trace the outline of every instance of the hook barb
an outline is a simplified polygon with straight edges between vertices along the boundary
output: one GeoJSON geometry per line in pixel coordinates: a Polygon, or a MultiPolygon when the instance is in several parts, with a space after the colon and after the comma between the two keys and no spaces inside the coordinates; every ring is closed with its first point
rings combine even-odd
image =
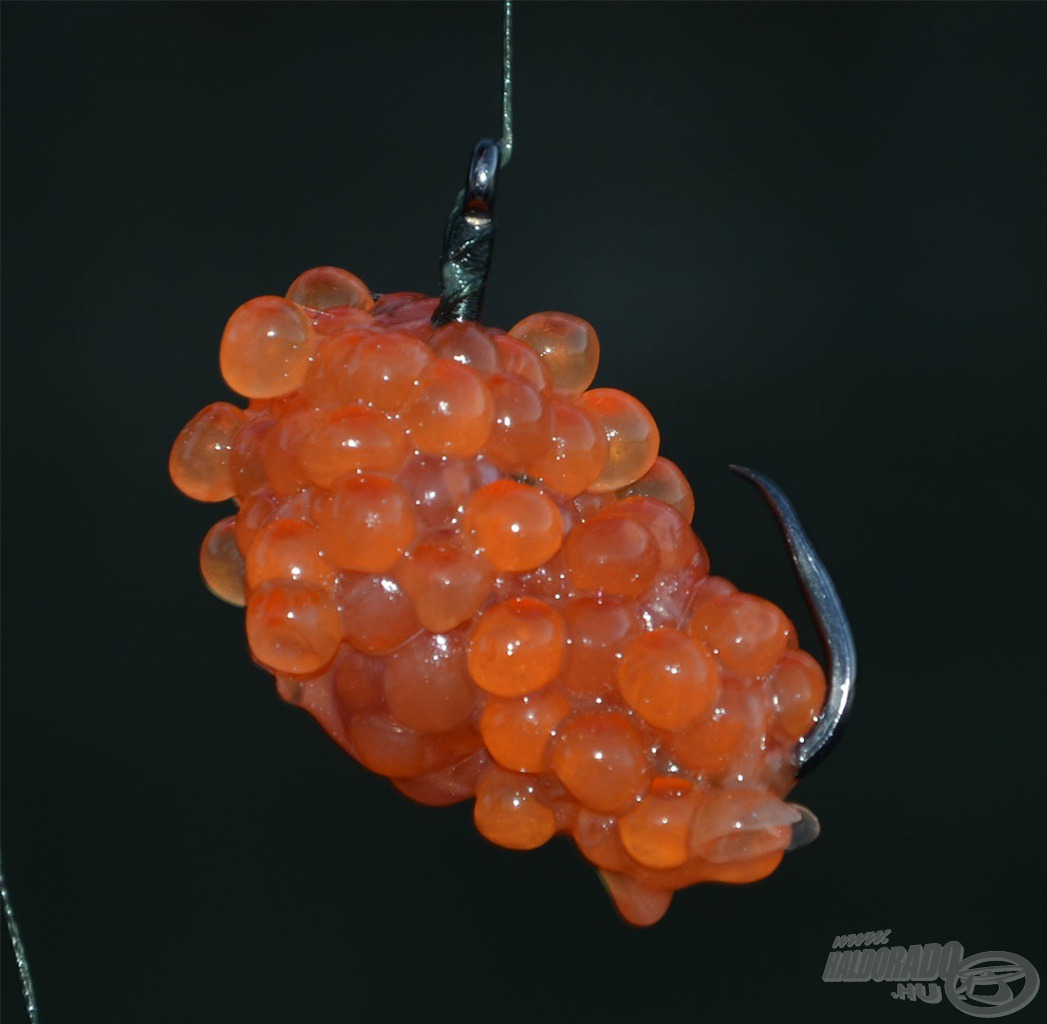
{"type": "Polygon", "coordinates": [[[856,683],[857,657],[853,635],[842,604],[832,580],[810,541],[793,506],[781,488],[765,475],[749,468],[731,465],[731,471],[748,480],[759,490],[775,515],[786,540],[798,579],[820,635],[828,668],[828,691],[824,708],[813,731],[796,745],[793,759],[799,776],[821,761],[838,737],[853,704],[856,683]]]}

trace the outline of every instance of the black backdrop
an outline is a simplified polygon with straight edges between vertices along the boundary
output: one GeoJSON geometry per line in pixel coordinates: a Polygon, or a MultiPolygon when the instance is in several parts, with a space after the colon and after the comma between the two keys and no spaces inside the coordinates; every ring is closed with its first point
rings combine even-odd
{"type": "MultiPolygon", "coordinates": [[[[284,705],[246,655],[240,613],[210,598],[196,576],[196,545],[219,511],[179,497],[165,476],[169,442],[198,407],[227,395],[217,375],[217,343],[227,315],[249,296],[278,292],[310,265],[344,264],[380,291],[433,288],[440,233],[474,139],[498,130],[500,7],[496,4],[4,5],[4,537],[3,854],[47,1023],[144,1021],[602,1020],[912,1019],[961,1019],[949,1005],[910,1007],[890,1000],[887,984],[824,985],[820,974],[835,934],[886,927],[901,944],[959,939],[968,951],[1009,949],[1047,971],[1043,934],[1044,598],[1043,5],[517,5],[517,151],[500,184],[498,245],[485,318],[506,327],[533,310],[563,308],[595,323],[604,347],[598,384],[626,386],[648,404],[698,496],[697,526],[720,572],[782,604],[815,642],[770,513],[725,467],[739,461],[772,473],[795,500],[845,599],[858,636],[862,679],[852,727],[836,754],[795,793],[823,819],[823,837],[753,887],[695,887],[650,931],[621,925],[589,866],[562,840],[527,855],[493,848],[473,831],[469,807],[422,809],[355,765],[303,714],[284,705]]],[[[3,1010],[21,1019],[11,954],[3,951],[3,1010]]]]}

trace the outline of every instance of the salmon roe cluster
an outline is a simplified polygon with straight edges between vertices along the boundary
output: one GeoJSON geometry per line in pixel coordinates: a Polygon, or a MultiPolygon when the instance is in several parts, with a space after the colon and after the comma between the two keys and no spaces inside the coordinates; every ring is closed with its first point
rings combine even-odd
{"type": "Polygon", "coordinates": [[[597,335],[583,319],[559,313],[535,313],[505,332],[470,322],[431,326],[437,300],[409,292],[378,296],[347,271],[323,267],[299,276],[285,296],[252,299],[233,313],[221,341],[221,369],[228,385],[248,400],[244,409],[220,401],[203,409],[180,433],[170,457],[171,478],[192,499],[237,504],[205,537],[199,558],[205,583],[219,598],[246,607],[246,635],[254,659],[274,676],[281,697],[308,710],[346,751],[416,801],[437,806],[474,798],[478,831],[497,845],[525,851],[566,833],[600,873],[623,917],[637,925],[653,924],[666,912],[674,890],[702,881],[749,882],[771,874],[782,858],[799,814],[782,800],[795,782],[790,753],[817,721],[827,686],[816,660],[798,649],[794,628],[778,607],[710,574],[707,553],[692,529],[693,493],[679,469],[659,454],[659,432],[647,408],[623,391],[591,387],[600,353],[597,335]]]}

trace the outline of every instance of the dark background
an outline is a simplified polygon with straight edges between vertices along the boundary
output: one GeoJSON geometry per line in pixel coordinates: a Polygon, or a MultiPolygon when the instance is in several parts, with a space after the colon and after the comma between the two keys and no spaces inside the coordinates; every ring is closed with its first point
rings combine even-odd
{"type": "MultiPolygon", "coordinates": [[[[469,805],[436,811],[412,804],[347,758],[307,716],[284,705],[246,655],[241,612],[213,600],[197,578],[197,543],[222,511],[181,498],[165,475],[169,443],[201,406],[228,395],[217,374],[218,339],[228,314],[250,296],[283,291],[302,269],[331,262],[355,271],[377,291],[433,290],[443,225],[475,138],[498,131],[499,4],[4,5],[4,534],[3,855],[46,1022],[496,1020],[961,1020],[949,1005],[908,1007],[890,1000],[888,984],[824,985],[820,975],[835,934],[888,927],[900,944],[960,939],[968,952],[1009,949],[1047,972],[1044,938],[1044,104],[1044,5],[517,5],[516,152],[500,183],[498,247],[485,318],[506,328],[531,311],[560,308],[591,320],[603,340],[599,384],[625,386],[648,404],[698,496],[697,526],[719,572],[783,605],[816,644],[771,515],[727,463],[759,466],[789,491],[837,582],[858,636],[862,684],[846,741],[794,794],[823,820],[823,837],[758,885],[685,890],[661,924],[642,931],[620,924],[595,875],[566,840],[520,855],[489,846],[473,829],[469,805]]],[[[22,1020],[12,956],[3,950],[5,1020],[22,1020]]]]}

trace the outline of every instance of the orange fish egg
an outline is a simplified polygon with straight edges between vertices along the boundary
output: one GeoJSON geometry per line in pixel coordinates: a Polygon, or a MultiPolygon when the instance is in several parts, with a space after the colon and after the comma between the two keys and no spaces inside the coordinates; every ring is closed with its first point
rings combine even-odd
{"type": "Polygon", "coordinates": [[[423,632],[390,654],[386,660],[385,679],[385,696],[391,714],[404,725],[422,732],[442,732],[460,724],[470,718],[476,699],[476,690],[468,674],[465,639],[461,635],[423,632]]]}
{"type": "Polygon", "coordinates": [[[530,598],[515,598],[485,610],[481,615],[472,636],[468,659],[470,674],[480,688],[497,696],[518,696],[540,689],[555,678],[563,661],[565,634],[562,616],[543,602],[530,598]]]}
{"type": "Polygon", "coordinates": [[[682,866],[688,861],[691,823],[700,799],[694,792],[692,784],[685,779],[659,778],[652,782],[649,792],[640,804],[622,816],[619,826],[620,841],[626,853],[638,863],[653,869],[670,869],[682,866]]]}
{"type": "Polygon", "coordinates": [[[273,582],[262,584],[248,600],[246,624],[248,641],[254,658],[273,671],[293,675],[309,674],[323,668],[333,659],[341,638],[341,621],[330,595],[325,591],[308,583],[273,582]]]}
{"type": "Polygon", "coordinates": [[[454,531],[460,527],[466,504],[474,491],[501,476],[496,468],[484,458],[462,459],[433,456],[423,456],[408,460],[396,479],[413,498],[414,515],[420,531],[454,531]]]}
{"type": "Polygon", "coordinates": [[[228,384],[234,391],[251,398],[268,398],[287,394],[299,388],[305,379],[313,349],[313,339],[308,319],[302,309],[290,301],[272,295],[247,302],[235,312],[225,328],[220,349],[221,373],[228,384]]]}
{"type": "Polygon", "coordinates": [[[616,496],[621,499],[632,497],[650,497],[666,503],[676,509],[689,525],[693,519],[695,510],[695,501],[693,492],[686,478],[676,465],[666,458],[659,456],[648,471],[641,477],[616,492],[616,496]]]}
{"type": "Polygon", "coordinates": [[[584,593],[602,593],[626,597],[635,597],[646,591],[653,582],[658,570],[660,557],[654,538],[643,525],[627,517],[599,517],[574,527],[564,542],[564,563],[572,583],[577,590],[584,593]]]}
{"type": "Polygon", "coordinates": [[[493,758],[504,767],[514,771],[542,772],[548,767],[548,754],[559,725],[571,712],[571,704],[562,694],[549,688],[522,697],[509,699],[495,698],[488,700],[480,719],[480,729],[486,745],[493,758]]]}
{"type": "Polygon", "coordinates": [[[651,771],[642,737],[629,718],[617,711],[583,713],[569,720],[562,728],[553,752],[552,765],[559,780],[583,804],[593,811],[624,812],[641,797],[647,788],[651,771]]]}
{"type": "Polygon", "coordinates": [[[436,360],[420,374],[417,391],[403,411],[403,422],[410,432],[411,442],[418,451],[437,455],[464,456],[477,455],[493,429],[494,422],[492,398],[481,376],[469,367],[450,360],[436,360]]]}
{"type": "Polygon", "coordinates": [[[649,723],[658,728],[675,731],[686,727],[712,710],[719,688],[719,674],[714,660],[704,647],[680,631],[663,628],[637,636],[625,650],[619,669],[620,690],[626,702],[649,723]]]}
{"type": "Polygon", "coordinates": [[[463,523],[464,532],[496,570],[517,572],[536,568],[549,560],[560,549],[564,528],[561,514],[551,499],[533,487],[510,480],[500,480],[487,485],[474,493],[466,507],[463,523]]]}
{"type": "Polygon", "coordinates": [[[485,377],[502,369],[502,360],[498,348],[485,331],[474,323],[451,322],[437,329],[429,340],[430,347],[439,358],[451,360],[471,368],[485,377]]]}
{"type": "Polygon", "coordinates": [[[286,409],[272,428],[265,433],[260,445],[260,469],[270,487],[281,494],[290,495],[307,486],[308,482],[307,474],[298,457],[300,451],[312,428],[315,418],[313,410],[296,405],[286,409]]]}
{"type": "Polygon", "coordinates": [[[402,408],[415,392],[420,377],[433,358],[431,350],[411,335],[399,333],[375,333],[369,330],[356,329],[343,337],[334,340],[329,354],[318,364],[316,387],[317,396],[329,402],[370,404],[383,411],[394,412],[402,408]]]}
{"type": "Polygon", "coordinates": [[[591,383],[595,375],[599,359],[599,343],[595,330],[583,319],[565,314],[548,312],[531,315],[518,323],[508,333],[527,343],[541,357],[551,376],[554,390],[561,395],[580,395],[591,383]]]}
{"type": "Polygon", "coordinates": [[[740,761],[747,751],[763,744],[763,716],[756,697],[751,691],[734,681],[724,684],[711,714],[675,734],[671,743],[674,758],[685,768],[703,776],[715,776],[727,770],[732,762],[740,761]]]}
{"type": "Polygon", "coordinates": [[[348,644],[343,643],[332,669],[334,691],[340,707],[348,714],[380,711],[384,705],[385,693],[384,689],[385,661],[380,657],[358,651],[348,644]]]}
{"type": "Polygon", "coordinates": [[[560,400],[551,404],[552,422],[551,439],[543,454],[526,467],[526,474],[539,480],[547,487],[568,497],[573,497],[584,491],[600,476],[607,458],[607,441],[603,432],[587,413],[572,403],[560,400]]]}
{"type": "Polygon", "coordinates": [[[808,734],[814,726],[825,701],[827,687],[824,673],[820,665],[806,652],[787,649],[769,681],[775,714],[775,727],[791,742],[797,741],[808,734]]]}
{"type": "Polygon", "coordinates": [[[390,479],[375,475],[350,475],[339,480],[332,489],[330,505],[317,512],[322,545],[330,560],[342,568],[360,572],[379,572],[392,568],[409,545],[416,531],[410,497],[402,487],[390,479]]]}
{"type": "Polygon", "coordinates": [[[621,517],[630,518],[644,527],[652,536],[658,551],[661,572],[671,572],[691,563],[702,548],[700,543],[682,515],[669,505],[655,498],[637,496],[624,498],[609,507],[600,514],[604,517],[621,517]]]}
{"type": "Polygon", "coordinates": [[[642,884],[626,874],[601,870],[600,876],[620,913],[631,924],[642,927],[654,924],[664,916],[672,899],[672,891],[656,889],[642,884]]]}
{"type": "Polygon", "coordinates": [[[606,493],[599,493],[588,491],[574,497],[571,503],[571,507],[576,514],[576,519],[583,522],[596,517],[603,511],[612,507],[616,500],[614,496],[606,493]]]}
{"type": "Polygon", "coordinates": [[[419,545],[411,551],[398,570],[404,589],[412,599],[418,618],[424,628],[433,632],[444,632],[469,621],[486,602],[493,585],[493,572],[487,560],[481,555],[465,551],[455,543],[434,541],[419,545]]]}
{"type": "Polygon", "coordinates": [[[594,812],[583,806],[579,810],[572,829],[572,835],[581,853],[598,868],[619,872],[629,870],[632,864],[621,843],[619,832],[619,818],[615,815],[594,812]]]}
{"type": "Polygon", "coordinates": [[[556,819],[552,811],[540,803],[533,777],[508,772],[491,765],[478,783],[474,813],[474,820],[479,831],[492,842],[511,849],[527,850],[537,848],[552,838],[556,830],[556,819]]]}
{"type": "Polygon", "coordinates": [[[246,604],[245,563],[237,544],[235,535],[236,517],[228,517],[217,522],[208,532],[201,547],[200,556],[200,569],[205,582],[211,592],[228,603],[242,607],[246,604]]]}
{"type": "Polygon", "coordinates": [[[479,749],[443,767],[423,772],[408,778],[392,778],[392,783],[402,793],[417,802],[431,806],[447,806],[475,797],[479,781],[491,761],[485,750],[479,749]]]}
{"type": "Polygon", "coordinates": [[[701,581],[694,593],[689,609],[690,618],[694,617],[701,606],[717,597],[738,594],[738,588],[728,580],[722,577],[710,575],[701,581]]]}
{"type": "Polygon", "coordinates": [[[487,380],[494,408],[494,424],[484,448],[485,454],[497,465],[506,469],[520,469],[539,458],[552,443],[553,414],[549,405],[538,390],[526,381],[512,374],[494,374],[487,380]]]}
{"type": "Polygon", "coordinates": [[[417,633],[421,627],[410,598],[394,578],[380,575],[365,575],[345,579],[339,589],[343,635],[357,650],[373,654],[383,654],[394,650],[417,633]]]}
{"type": "Polygon", "coordinates": [[[321,541],[315,526],[303,520],[278,518],[270,521],[258,531],[246,556],[246,585],[252,590],[269,581],[308,582],[331,590],[335,582],[336,568],[326,561],[320,549],[321,541]]]}
{"type": "Polygon", "coordinates": [[[598,598],[582,597],[569,600],[563,609],[567,630],[568,642],[565,684],[573,693],[598,695],[616,686],[618,666],[629,641],[644,627],[637,607],[615,597],[598,598]]]}
{"type": "MultiPolygon", "coordinates": [[[[323,310],[315,309],[306,309],[307,314],[310,318],[313,331],[320,343],[321,353],[331,337],[344,335],[348,332],[361,328],[367,331],[379,329],[375,319],[362,309],[349,306],[336,306],[323,310]]],[[[314,354],[313,367],[307,379],[306,388],[310,379],[315,379],[316,361],[316,354],[314,354]]]]}
{"type": "Polygon", "coordinates": [[[709,600],[697,610],[687,627],[692,636],[703,641],[714,651],[727,671],[743,677],[765,676],[772,671],[787,648],[793,628],[786,616],[772,603],[750,594],[734,594],[709,600]]]}
{"type": "Polygon", "coordinates": [[[235,494],[230,458],[237,436],[247,421],[244,411],[219,401],[208,406],[195,416],[180,433],[173,447],[169,461],[169,471],[173,481],[186,495],[201,501],[212,502],[226,500],[235,494]]]}
{"type": "Polygon", "coordinates": [[[276,424],[276,420],[269,415],[248,412],[247,421],[236,437],[230,456],[230,469],[233,488],[236,495],[248,495],[267,486],[267,481],[261,457],[266,438],[276,424]]]}
{"type": "Polygon", "coordinates": [[[353,755],[363,766],[376,773],[388,776],[411,776],[424,771],[432,759],[432,745],[426,736],[399,723],[386,714],[379,712],[371,714],[359,714],[352,716],[348,728],[349,747],[353,755]]]}
{"type": "Polygon", "coordinates": [[[660,436],[653,418],[645,407],[632,396],[614,389],[594,389],[577,397],[577,404],[587,412],[603,431],[609,444],[607,458],[600,476],[589,486],[596,491],[614,491],[633,483],[650,470],[657,456],[660,436]]]}
{"type": "Polygon", "coordinates": [[[541,393],[549,391],[552,386],[552,378],[549,370],[538,353],[525,342],[510,335],[498,332],[492,336],[500,355],[505,372],[513,374],[521,378],[541,393]]]}
{"type": "Polygon", "coordinates": [[[411,777],[443,766],[449,761],[455,760],[456,753],[469,750],[467,738],[461,735],[451,740],[410,729],[385,713],[354,715],[348,727],[348,738],[350,749],[355,757],[372,772],[392,777],[411,777]]]}
{"type": "Polygon", "coordinates": [[[234,518],[234,534],[238,548],[242,555],[246,554],[259,530],[268,522],[276,516],[282,505],[281,497],[270,489],[261,489],[245,496],[234,518]]]}
{"type": "Polygon", "coordinates": [[[305,272],[294,281],[288,290],[286,298],[295,304],[317,310],[328,310],[334,307],[353,307],[366,312],[374,308],[375,303],[368,288],[359,278],[347,271],[334,267],[318,267],[305,272]]]}
{"type": "Polygon", "coordinates": [[[298,460],[306,476],[313,482],[327,488],[342,475],[359,470],[395,473],[407,455],[407,444],[402,429],[384,414],[374,409],[350,407],[328,412],[315,418],[311,429],[303,439],[298,451],[298,460]]]}

